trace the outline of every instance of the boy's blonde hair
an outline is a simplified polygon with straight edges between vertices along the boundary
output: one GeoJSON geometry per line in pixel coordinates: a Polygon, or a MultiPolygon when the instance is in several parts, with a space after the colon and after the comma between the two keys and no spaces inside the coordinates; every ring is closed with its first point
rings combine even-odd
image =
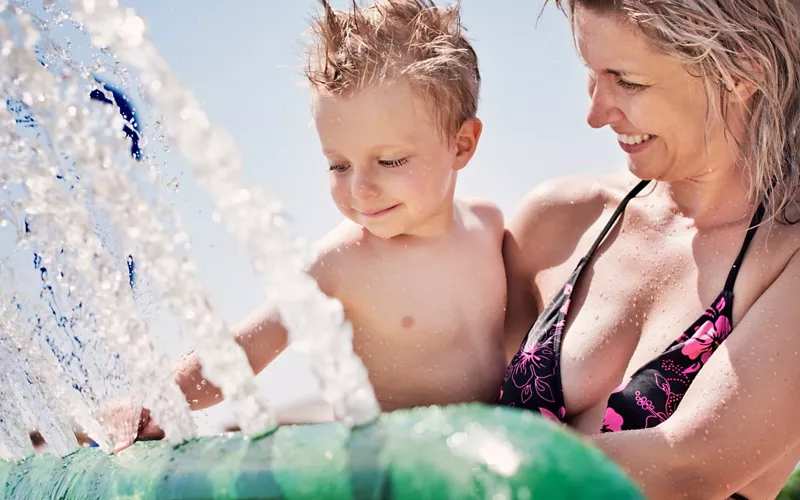
{"type": "Polygon", "coordinates": [[[333,9],[327,0],[320,0],[323,9],[313,19],[311,32],[314,39],[309,49],[305,75],[315,91],[338,95],[350,95],[371,85],[392,82],[402,78],[407,80],[415,90],[429,105],[437,125],[449,137],[453,137],[465,121],[476,116],[480,84],[477,55],[464,36],[460,16],[460,2],[448,7],[437,7],[432,0],[381,0],[367,7],[360,7],[354,0],[348,12],[333,9]]]}

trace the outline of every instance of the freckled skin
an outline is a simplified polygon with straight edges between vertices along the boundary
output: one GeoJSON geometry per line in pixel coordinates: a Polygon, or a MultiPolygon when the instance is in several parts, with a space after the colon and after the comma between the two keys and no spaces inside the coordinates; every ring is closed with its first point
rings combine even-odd
{"type": "Polygon", "coordinates": [[[800,430],[796,421],[800,400],[791,396],[800,390],[800,337],[797,330],[800,318],[796,300],[800,268],[800,225],[784,225],[770,219],[759,227],[743,261],[734,289],[732,333],[709,359],[669,419],[650,429],[599,434],[610,393],[624,380],[678,338],[720,294],[743,241],[755,205],[748,197],[747,178],[736,161],[737,139],[743,137],[751,88],[737,83],[729,111],[728,136],[722,123],[712,122],[705,136],[707,104],[702,80],[689,74],[679,61],[653,50],[634,27],[578,6],[575,19],[576,41],[590,74],[588,89],[591,99],[587,120],[595,128],[610,126],[617,134],[657,136],[648,146],[626,156],[629,172],[600,177],[583,176],[551,181],[534,189],[509,221],[504,253],[509,286],[506,325],[507,356],[513,356],[537,315],[560,290],[627,192],[641,179],[656,179],[629,206],[589,263],[574,289],[559,360],[568,424],[623,466],[643,487],[648,499],[725,498],[736,491],[751,499],[774,498],[800,457],[800,430]]]}
{"type": "MultiPolygon", "coordinates": [[[[350,97],[320,95],[314,99],[313,110],[321,145],[330,166],[331,197],[346,220],[317,244],[318,258],[310,270],[325,293],[342,301],[347,320],[352,323],[354,349],[366,366],[383,411],[416,406],[476,401],[495,402],[506,362],[503,346],[503,329],[506,289],[502,254],[503,218],[497,206],[478,200],[454,200],[456,174],[469,162],[481,134],[480,120],[467,120],[454,139],[446,141],[429,112],[427,103],[416,95],[410,85],[402,82],[367,89],[350,97]]],[[[237,327],[237,336],[257,373],[285,348],[286,334],[268,305],[237,327]]],[[[178,381],[194,408],[203,408],[219,401],[217,389],[208,384],[199,392],[199,362],[191,355],[178,366],[178,381]]]]}
{"type": "MultiPolygon", "coordinates": [[[[468,164],[479,141],[483,124],[476,118],[467,119],[456,134],[448,139],[434,122],[427,103],[403,81],[369,88],[348,97],[317,95],[312,108],[322,148],[327,158],[332,199],[346,220],[316,244],[317,258],[309,270],[323,292],[342,301],[346,318],[353,326],[353,348],[365,365],[382,410],[477,401],[488,403],[496,401],[506,362],[502,336],[507,293],[502,253],[504,222],[501,211],[493,204],[478,200],[454,200],[456,174],[468,164]]],[[[266,304],[234,328],[235,337],[245,351],[253,371],[260,372],[286,348],[287,334],[271,304],[266,304]]],[[[199,360],[193,352],[183,357],[175,367],[176,379],[193,410],[209,407],[223,400],[218,389],[203,379],[199,360]]],[[[331,409],[317,401],[278,414],[279,423],[300,423],[331,419],[331,409]]],[[[141,422],[139,439],[158,437],[160,430],[153,421],[141,422]]],[[[133,437],[116,442],[118,451],[130,445],[133,437]]]]}

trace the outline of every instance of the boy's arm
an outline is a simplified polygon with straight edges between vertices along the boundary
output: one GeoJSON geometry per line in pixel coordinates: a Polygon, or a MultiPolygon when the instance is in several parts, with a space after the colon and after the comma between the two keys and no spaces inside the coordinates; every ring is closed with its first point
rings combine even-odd
{"type": "MultiPolygon", "coordinates": [[[[281,324],[277,312],[271,306],[267,305],[254,313],[244,321],[234,327],[234,332],[235,339],[245,352],[253,372],[257,375],[287,347],[288,334],[281,324]]],[[[222,394],[220,390],[202,376],[202,368],[199,357],[195,351],[190,351],[177,362],[174,369],[175,378],[192,410],[205,409],[222,401],[222,394]]]]}
{"type": "MultiPolygon", "coordinates": [[[[272,308],[266,306],[235,327],[235,338],[245,352],[254,373],[260,372],[285,349],[287,342],[287,331],[279,324],[279,318],[272,308]]],[[[126,400],[103,410],[102,420],[113,446],[114,453],[120,452],[131,445],[136,440],[156,440],[165,438],[164,433],[157,422],[151,418],[149,410],[136,405],[132,401],[126,400]]],[[[174,370],[175,378],[192,410],[205,409],[222,401],[222,391],[202,377],[202,369],[198,355],[192,350],[177,362],[174,370]]]]}
{"type": "MultiPolygon", "coordinates": [[[[243,349],[254,372],[259,373],[288,346],[288,333],[280,323],[277,312],[268,304],[234,327],[234,337],[243,349]]],[[[150,418],[149,411],[128,403],[114,406],[103,412],[104,425],[110,434],[116,453],[131,445],[135,440],[162,439],[164,434],[155,421],[150,418]],[[138,426],[131,422],[138,421],[138,426]]],[[[349,252],[341,250],[348,247],[346,239],[352,239],[356,233],[343,224],[318,243],[318,256],[308,273],[316,280],[322,292],[331,297],[339,297],[339,281],[348,260],[349,252]]],[[[202,369],[198,355],[192,351],[181,358],[174,370],[176,380],[193,410],[205,409],[222,401],[221,391],[202,377],[202,369]]]]}
{"type": "MultiPolygon", "coordinates": [[[[288,333],[281,324],[278,312],[272,305],[266,304],[234,327],[234,337],[246,354],[253,373],[258,374],[276,358],[288,345],[288,333]]],[[[338,297],[339,279],[342,275],[342,267],[346,266],[348,251],[347,241],[356,235],[351,226],[344,224],[316,243],[318,251],[317,257],[308,272],[316,280],[321,291],[331,297],[338,297]]],[[[192,350],[177,362],[174,370],[176,381],[185,395],[192,410],[205,409],[222,401],[221,390],[203,378],[199,356],[192,350]]]]}
{"type": "MultiPolygon", "coordinates": [[[[235,339],[243,349],[254,372],[259,373],[286,348],[288,334],[279,321],[277,313],[267,305],[253,314],[234,328],[235,339]]],[[[135,405],[129,400],[111,407],[103,412],[104,425],[113,445],[114,453],[118,453],[133,444],[135,440],[156,440],[165,438],[164,433],[156,421],[151,418],[149,410],[135,405]]],[[[222,401],[222,391],[202,377],[202,367],[198,356],[195,351],[190,351],[177,362],[174,369],[175,378],[192,410],[205,409],[222,401]]]]}

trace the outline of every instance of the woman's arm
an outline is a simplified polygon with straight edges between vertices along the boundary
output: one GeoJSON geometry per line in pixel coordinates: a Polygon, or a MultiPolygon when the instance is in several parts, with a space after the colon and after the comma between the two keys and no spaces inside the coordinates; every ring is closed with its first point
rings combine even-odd
{"type": "Polygon", "coordinates": [[[797,295],[800,290],[800,255],[796,252],[781,274],[753,305],[741,321],[700,372],[674,414],[665,422],[656,428],[603,434],[589,438],[601,449],[624,468],[642,486],[647,497],[653,499],[718,499],[726,498],[749,483],[800,443],[800,427],[798,417],[800,405],[800,308],[797,295]]]}
{"type": "Polygon", "coordinates": [[[503,255],[506,268],[507,284],[507,306],[505,328],[505,343],[509,361],[517,352],[524,337],[536,319],[546,297],[542,297],[534,281],[538,273],[569,261],[577,265],[579,254],[589,249],[580,246],[583,236],[599,219],[603,218],[607,207],[616,205],[633,184],[631,176],[609,176],[605,177],[575,176],[555,179],[540,184],[526,196],[507,223],[503,245],[503,255]]]}
{"type": "Polygon", "coordinates": [[[519,240],[519,233],[524,230],[512,226],[505,230],[502,247],[507,281],[507,300],[505,320],[505,346],[508,360],[511,360],[516,353],[527,331],[537,315],[537,307],[531,284],[532,275],[525,257],[525,247],[519,240]]]}

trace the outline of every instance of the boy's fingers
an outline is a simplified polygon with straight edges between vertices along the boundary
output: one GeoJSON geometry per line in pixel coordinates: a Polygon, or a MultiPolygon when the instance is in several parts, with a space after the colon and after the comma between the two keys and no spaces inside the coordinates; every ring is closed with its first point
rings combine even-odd
{"type": "Polygon", "coordinates": [[[150,411],[147,409],[143,409],[141,414],[137,436],[137,440],[141,441],[154,440],[159,440],[164,439],[165,433],[150,416],[150,411]]]}
{"type": "Polygon", "coordinates": [[[165,438],[165,432],[153,422],[142,429],[139,433],[137,440],[139,441],[160,440],[165,438]]]}
{"type": "Polygon", "coordinates": [[[113,454],[116,454],[122,451],[127,448],[133,444],[133,440],[131,439],[124,439],[124,440],[114,444],[113,454]]]}
{"type": "Polygon", "coordinates": [[[141,418],[141,408],[129,401],[122,401],[111,404],[103,411],[102,416],[103,426],[107,432],[113,446],[113,453],[118,453],[131,445],[135,441],[137,433],[137,428],[141,418]]]}

